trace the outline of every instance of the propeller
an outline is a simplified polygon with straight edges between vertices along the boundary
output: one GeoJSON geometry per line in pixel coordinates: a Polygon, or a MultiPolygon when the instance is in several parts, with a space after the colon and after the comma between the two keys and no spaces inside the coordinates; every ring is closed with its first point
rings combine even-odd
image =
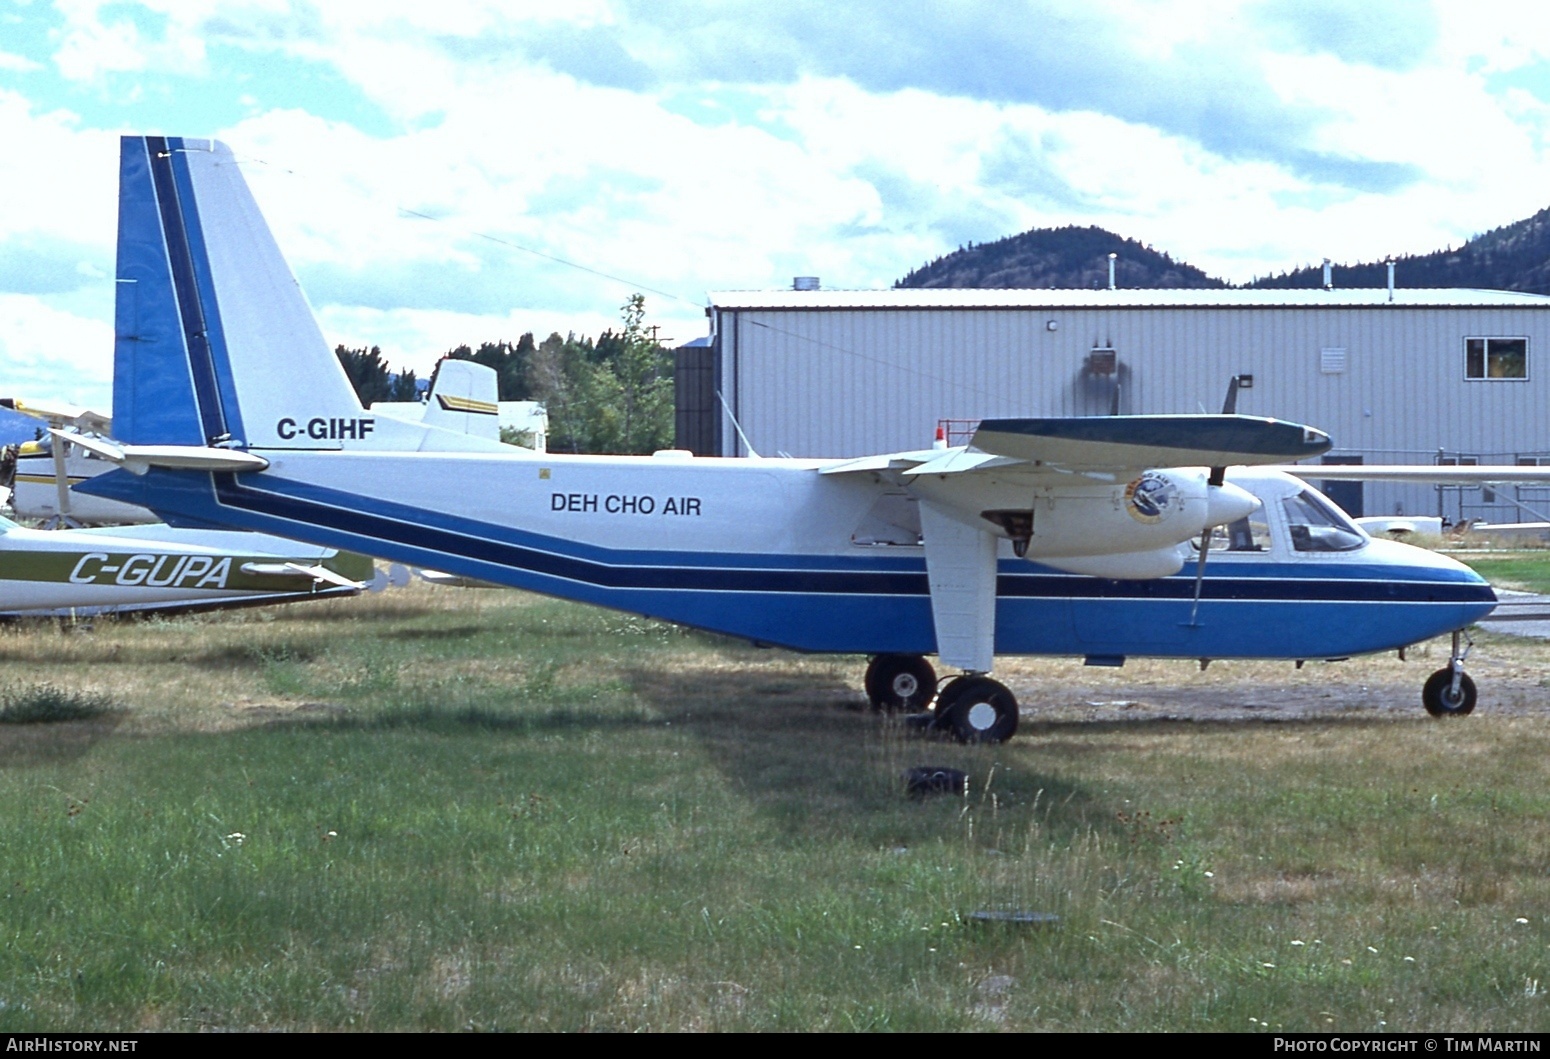
{"type": "MultiPolygon", "coordinates": [[[[1212,534],[1212,525],[1203,528],[1199,550],[1192,606],[1188,626],[1197,626],[1198,609],[1203,589],[1203,582],[1212,534]]],[[[1234,375],[1230,380],[1222,411],[1224,415],[1236,414],[1236,405],[1240,382],[1240,376],[1234,375]]],[[[1207,482],[1209,495],[1210,487],[1221,487],[1225,482],[1226,466],[1214,466],[1209,469],[1207,482]]]]}

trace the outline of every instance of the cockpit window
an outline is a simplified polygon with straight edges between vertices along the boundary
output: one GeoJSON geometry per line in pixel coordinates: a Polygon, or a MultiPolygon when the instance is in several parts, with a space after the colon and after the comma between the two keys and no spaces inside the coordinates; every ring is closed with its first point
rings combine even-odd
{"type": "Polygon", "coordinates": [[[1283,504],[1288,526],[1289,536],[1295,550],[1302,552],[1327,552],[1355,550],[1365,545],[1367,538],[1341,511],[1315,493],[1305,490],[1296,496],[1285,498],[1283,504]]]}
{"type": "MultiPolygon", "coordinates": [[[[1268,526],[1262,513],[1257,512],[1252,516],[1244,518],[1227,525],[1220,525],[1212,528],[1210,546],[1212,552],[1226,551],[1231,552],[1267,552],[1270,547],[1270,535],[1268,526]]],[[[1190,541],[1197,552],[1199,547],[1198,538],[1190,541]]]]}

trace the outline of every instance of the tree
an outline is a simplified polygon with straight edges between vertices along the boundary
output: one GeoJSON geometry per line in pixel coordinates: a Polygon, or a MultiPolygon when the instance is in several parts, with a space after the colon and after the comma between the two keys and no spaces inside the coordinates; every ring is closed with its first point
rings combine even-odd
{"type": "Polygon", "coordinates": [[[415,372],[411,369],[407,369],[392,377],[388,396],[386,400],[394,402],[413,402],[419,400],[418,383],[415,372]]]}
{"type": "Polygon", "coordinates": [[[673,439],[673,355],[658,343],[645,324],[645,298],[637,292],[621,307],[625,328],[620,338],[620,349],[612,365],[622,404],[620,411],[620,452],[646,453],[671,446],[673,439]]]}
{"type": "Polygon", "coordinates": [[[645,321],[644,296],[635,294],[621,307],[623,330],[604,332],[595,343],[571,335],[562,340],[556,333],[535,348],[529,359],[528,379],[535,397],[544,402],[550,420],[550,451],[626,454],[643,454],[671,445],[673,434],[672,356],[650,334],[645,321]]]}
{"type": "Polygon", "coordinates": [[[498,399],[504,401],[533,400],[528,366],[536,347],[531,332],[523,334],[515,345],[505,341],[481,343],[476,351],[467,345],[461,345],[445,353],[446,358],[469,360],[487,366],[496,371],[498,383],[498,399]]]}
{"type": "Polygon", "coordinates": [[[373,402],[391,400],[392,385],[389,369],[379,347],[348,349],[341,344],[336,347],[335,352],[349,379],[363,407],[368,407],[373,402]]]}

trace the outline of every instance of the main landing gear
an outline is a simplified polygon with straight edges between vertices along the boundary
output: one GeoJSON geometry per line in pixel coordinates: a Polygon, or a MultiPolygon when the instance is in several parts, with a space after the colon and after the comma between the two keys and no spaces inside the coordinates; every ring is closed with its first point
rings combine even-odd
{"type": "Polygon", "coordinates": [[[1018,705],[1011,691],[997,681],[982,675],[965,675],[949,681],[939,692],[935,709],[935,727],[948,729],[959,741],[969,743],[999,743],[1010,739],[1016,732],[1019,714],[1018,705]]]}
{"type": "Polygon", "coordinates": [[[1462,668],[1472,644],[1463,630],[1456,630],[1452,635],[1452,650],[1448,666],[1435,672],[1425,683],[1422,694],[1423,704],[1428,713],[1435,717],[1468,715],[1475,708],[1477,695],[1474,683],[1462,668]],[[1461,640],[1465,644],[1461,651],[1461,640]]]}
{"type": "Polygon", "coordinates": [[[935,671],[922,656],[889,654],[874,657],[868,667],[864,683],[868,697],[875,709],[918,713],[930,707],[934,696],[934,708],[928,718],[922,718],[924,727],[949,731],[958,740],[968,743],[999,743],[1011,738],[1018,726],[1018,705],[1012,691],[988,676],[972,674],[951,678],[938,692],[935,671]]]}
{"type": "Polygon", "coordinates": [[[869,664],[865,678],[866,694],[873,707],[882,711],[915,713],[927,709],[936,691],[937,678],[934,669],[924,657],[917,655],[883,654],[874,657],[869,664]]]}

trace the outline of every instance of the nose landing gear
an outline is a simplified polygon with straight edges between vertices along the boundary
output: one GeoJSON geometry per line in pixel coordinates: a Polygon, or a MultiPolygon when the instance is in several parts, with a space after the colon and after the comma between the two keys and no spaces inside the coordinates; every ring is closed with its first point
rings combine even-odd
{"type": "Polygon", "coordinates": [[[1475,708],[1477,696],[1474,681],[1464,672],[1463,663],[1473,645],[1465,630],[1456,630],[1452,635],[1451,657],[1448,666],[1433,673],[1425,683],[1422,693],[1423,704],[1428,713],[1434,717],[1465,716],[1475,708]]]}

